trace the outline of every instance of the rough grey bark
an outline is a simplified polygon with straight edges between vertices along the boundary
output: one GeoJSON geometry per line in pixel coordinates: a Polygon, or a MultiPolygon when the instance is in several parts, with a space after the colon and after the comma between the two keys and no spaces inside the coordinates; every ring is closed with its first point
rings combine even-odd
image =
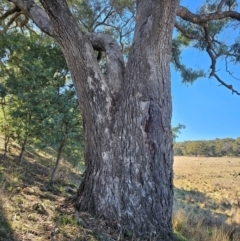
{"type": "MultiPolygon", "coordinates": [[[[171,40],[178,0],[165,0],[159,1],[151,0],[137,1],[137,9],[136,26],[133,44],[130,51],[128,63],[124,66],[120,48],[112,37],[102,34],[84,34],[74,20],[65,1],[61,0],[40,0],[47,14],[43,19],[49,21],[49,25],[53,31],[51,35],[55,37],[61,47],[72,75],[79,99],[84,124],[85,136],[85,158],[87,165],[83,181],[80,186],[75,201],[76,207],[81,211],[86,211],[100,217],[104,218],[122,232],[130,232],[144,240],[153,237],[157,240],[174,240],[172,229],[173,174],[172,169],[173,159],[172,154],[171,113],[170,72],[169,67],[171,56],[171,40]],[[100,69],[93,48],[105,51],[107,60],[107,75],[103,74],[100,69]]],[[[19,8],[21,3],[28,4],[28,1],[17,1],[19,8]]],[[[44,32],[50,32],[45,28],[44,32]]],[[[28,5],[24,8],[30,9],[28,5]]]]}

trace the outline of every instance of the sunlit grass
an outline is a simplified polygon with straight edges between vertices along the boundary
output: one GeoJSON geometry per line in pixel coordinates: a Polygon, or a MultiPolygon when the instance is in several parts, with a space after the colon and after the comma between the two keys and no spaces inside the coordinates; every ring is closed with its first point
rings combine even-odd
{"type": "MultiPolygon", "coordinates": [[[[60,241],[71,240],[75,241],[79,240],[94,241],[101,240],[102,235],[97,234],[105,227],[104,221],[102,224],[94,220],[94,228],[85,227],[85,223],[84,218],[78,218],[74,209],[70,204],[65,202],[71,195],[66,192],[66,187],[70,187],[76,191],[81,179],[81,170],[72,168],[70,164],[62,162],[57,173],[55,185],[52,189],[48,185],[52,166],[53,158],[49,153],[37,154],[30,153],[26,158],[22,166],[19,166],[17,160],[17,148],[15,152],[11,156],[7,156],[3,162],[0,154],[0,237],[9,240],[14,240],[18,241],[23,240],[23,237],[29,240],[40,241],[50,240],[52,236],[56,240],[60,241]]],[[[240,177],[236,176],[236,170],[240,170],[240,159],[236,158],[204,158],[176,157],[174,166],[175,176],[174,182],[175,186],[175,191],[173,215],[173,226],[177,241],[240,241],[240,235],[234,228],[240,225],[240,177]]],[[[124,237],[128,240],[134,240],[132,235],[124,237]]],[[[86,217],[89,221],[92,217],[86,217]]]]}
{"type": "Polygon", "coordinates": [[[175,176],[174,182],[175,186],[175,196],[173,216],[173,225],[175,232],[179,233],[188,240],[195,241],[240,241],[240,194],[239,190],[240,184],[240,176],[236,178],[235,176],[236,170],[240,170],[240,158],[216,158],[194,157],[175,157],[175,162],[174,166],[175,176]]]}

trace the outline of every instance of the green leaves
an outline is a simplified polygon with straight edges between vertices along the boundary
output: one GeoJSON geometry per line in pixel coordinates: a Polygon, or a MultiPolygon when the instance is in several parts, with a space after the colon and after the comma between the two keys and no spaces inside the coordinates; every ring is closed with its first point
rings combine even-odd
{"type": "MultiPolygon", "coordinates": [[[[78,143],[78,146],[82,146],[82,139],[78,136],[82,136],[81,121],[75,90],[72,84],[69,84],[69,72],[61,52],[54,42],[50,41],[46,36],[37,36],[34,34],[27,36],[16,32],[12,32],[0,38],[0,52],[3,57],[0,62],[2,77],[0,75],[0,97],[8,99],[6,121],[8,124],[8,133],[5,129],[5,134],[16,133],[17,140],[20,143],[27,138],[30,144],[38,143],[40,147],[50,146],[56,150],[63,142],[67,144],[73,142],[68,140],[71,139],[78,143]]],[[[83,150],[79,147],[78,154],[83,150]]],[[[74,159],[73,163],[76,163],[76,159],[74,159]]],[[[82,154],[77,155],[82,157],[82,154]]]]}
{"type": "Polygon", "coordinates": [[[186,128],[185,125],[181,124],[178,124],[178,126],[172,128],[172,135],[174,140],[177,140],[175,139],[179,137],[178,136],[181,132],[181,130],[186,128]]]}
{"type": "Polygon", "coordinates": [[[189,83],[191,84],[197,79],[205,76],[205,74],[203,70],[195,70],[191,68],[185,67],[187,66],[183,64],[181,60],[181,50],[182,40],[183,42],[184,40],[183,45],[189,44],[189,42],[186,42],[184,37],[179,37],[173,40],[173,41],[172,62],[176,70],[178,70],[181,74],[183,84],[184,83],[189,84],[189,83]]]}
{"type": "Polygon", "coordinates": [[[237,40],[230,48],[231,53],[229,54],[232,58],[235,63],[236,63],[240,62],[240,39],[237,39],[237,40]]]}
{"type": "Polygon", "coordinates": [[[124,10],[125,8],[132,9],[134,8],[135,1],[131,0],[111,0],[111,4],[113,5],[117,12],[120,12],[124,10]]]}
{"type": "Polygon", "coordinates": [[[174,143],[174,155],[198,156],[240,156],[240,138],[235,139],[235,140],[231,138],[225,138],[223,139],[219,139],[204,141],[188,141],[176,143],[174,143]]]}

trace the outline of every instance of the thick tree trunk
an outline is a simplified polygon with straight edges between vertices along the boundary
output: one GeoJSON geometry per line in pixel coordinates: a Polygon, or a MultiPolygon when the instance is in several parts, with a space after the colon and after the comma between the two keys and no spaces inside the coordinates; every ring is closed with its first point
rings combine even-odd
{"type": "Polygon", "coordinates": [[[84,179],[80,186],[74,203],[78,209],[106,219],[124,232],[130,232],[144,240],[151,238],[157,240],[174,240],[172,229],[173,178],[172,161],[171,111],[170,74],[169,68],[171,56],[171,40],[178,0],[137,0],[137,8],[136,25],[133,44],[129,56],[128,65],[124,66],[120,50],[113,38],[100,34],[84,34],[79,28],[71,15],[65,2],[61,0],[40,0],[51,20],[53,35],[60,45],[69,66],[79,98],[84,123],[85,137],[85,159],[87,164],[84,179]],[[107,75],[102,74],[92,48],[105,51],[107,58],[107,75]]]}

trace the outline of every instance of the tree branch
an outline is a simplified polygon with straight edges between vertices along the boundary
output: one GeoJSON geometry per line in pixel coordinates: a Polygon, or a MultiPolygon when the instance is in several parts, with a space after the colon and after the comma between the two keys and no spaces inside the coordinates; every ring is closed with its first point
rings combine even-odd
{"type": "MultiPolygon", "coordinates": [[[[110,9],[103,20],[99,22],[98,21],[94,27],[93,26],[93,31],[95,31],[97,27],[98,27],[104,24],[106,21],[115,11],[111,10],[113,9],[111,7],[110,9]]],[[[108,8],[104,8],[100,13],[95,19],[94,21],[95,21],[101,16],[102,12],[103,12],[108,8]]]]}
{"type": "Polygon", "coordinates": [[[8,0],[11,2],[26,13],[34,22],[41,30],[51,36],[53,36],[54,35],[53,28],[48,16],[44,10],[32,0],[8,0]]]}
{"type": "Polygon", "coordinates": [[[231,85],[226,84],[223,80],[220,79],[216,73],[213,74],[213,75],[217,80],[217,81],[221,83],[221,85],[222,85],[231,90],[233,95],[233,93],[236,93],[238,95],[240,95],[240,92],[239,92],[232,88],[234,87],[231,85]]]}
{"type": "Polygon", "coordinates": [[[186,38],[194,40],[194,39],[197,40],[204,40],[204,38],[200,36],[196,35],[190,34],[183,28],[185,27],[182,27],[176,20],[175,22],[175,28],[177,28],[186,38]]]}
{"type": "Polygon", "coordinates": [[[213,20],[217,20],[226,18],[230,18],[235,19],[240,21],[240,15],[238,12],[232,11],[227,11],[223,12],[217,11],[213,13],[205,14],[195,14],[190,11],[187,8],[180,6],[179,7],[177,10],[177,16],[178,16],[187,21],[198,24],[213,20]]]}
{"type": "Polygon", "coordinates": [[[209,31],[208,26],[207,24],[203,24],[204,32],[207,45],[207,46],[206,50],[211,60],[211,64],[212,63],[210,67],[212,70],[209,77],[213,76],[215,74],[216,70],[216,62],[217,56],[215,56],[213,48],[213,45],[211,40],[209,31]]]}
{"type": "Polygon", "coordinates": [[[221,12],[222,10],[222,8],[224,4],[226,1],[227,0],[221,0],[219,4],[218,3],[217,12],[221,12]]]}
{"type": "MultiPolygon", "coordinates": [[[[9,28],[13,23],[21,14],[21,12],[15,12],[8,22],[7,23],[2,32],[5,33],[6,33],[7,29],[9,29],[9,28]]],[[[17,23],[16,26],[17,28],[17,23]]]]}
{"type": "Polygon", "coordinates": [[[22,10],[17,6],[15,5],[14,7],[9,9],[1,16],[0,15],[0,20],[4,20],[5,19],[9,16],[17,12],[20,12],[22,10]]]}
{"type": "Polygon", "coordinates": [[[103,51],[106,53],[107,75],[108,79],[108,83],[113,95],[115,94],[113,93],[118,93],[122,85],[124,69],[125,68],[124,64],[123,57],[120,47],[115,39],[113,38],[109,35],[101,33],[87,33],[87,37],[88,37],[94,49],[100,51],[98,50],[103,51]]]}
{"type": "Polygon", "coordinates": [[[222,80],[219,77],[216,73],[216,66],[218,57],[222,54],[217,52],[214,48],[214,43],[218,42],[211,36],[211,35],[208,23],[209,22],[213,20],[217,20],[231,18],[240,21],[240,15],[238,12],[232,11],[223,11],[222,9],[224,5],[225,3],[226,5],[226,0],[221,0],[217,6],[217,8],[216,12],[211,13],[207,14],[195,14],[188,10],[187,8],[180,6],[179,7],[177,11],[177,16],[178,16],[184,20],[192,23],[197,24],[202,27],[203,31],[203,37],[197,36],[189,33],[177,22],[176,21],[175,26],[186,38],[190,39],[194,39],[200,41],[204,41],[206,44],[206,51],[208,54],[211,60],[211,64],[210,68],[211,70],[209,78],[210,77],[214,76],[219,83],[232,91],[232,93],[236,93],[236,94],[240,95],[240,93],[233,88],[233,86],[226,83],[222,80]]]}
{"type": "Polygon", "coordinates": [[[228,74],[233,78],[240,81],[240,78],[235,77],[233,72],[230,71],[228,67],[228,61],[227,60],[228,56],[226,56],[225,59],[225,69],[228,74]]]}
{"type": "Polygon", "coordinates": [[[208,26],[205,22],[205,24],[203,24],[204,31],[207,44],[207,46],[206,50],[211,60],[211,65],[210,67],[212,70],[210,74],[210,78],[211,76],[215,77],[218,82],[219,82],[224,86],[232,91],[232,94],[235,93],[238,95],[240,95],[240,92],[234,89],[232,85],[226,83],[222,80],[220,78],[216,73],[216,65],[218,56],[214,53],[213,45],[212,41],[210,37],[209,28],[208,30],[208,26]]]}

